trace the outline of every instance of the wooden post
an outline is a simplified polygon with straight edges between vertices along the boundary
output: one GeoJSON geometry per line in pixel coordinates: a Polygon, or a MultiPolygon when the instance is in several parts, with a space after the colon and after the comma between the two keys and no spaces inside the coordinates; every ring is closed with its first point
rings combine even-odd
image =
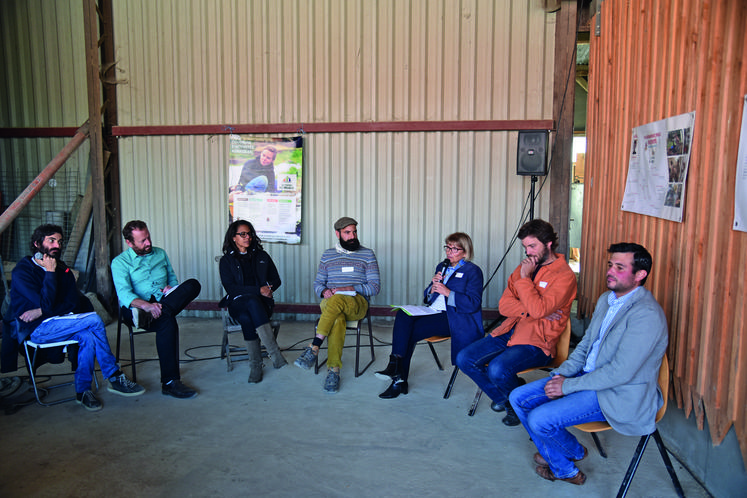
{"type": "Polygon", "coordinates": [[[93,196],[93,225],[96,286],[97,291],[106,302],[110,302],[112,294],[112,283],[109,268],[109,254],[107,240],[107,234],[103,164],[103,143],[101,103],[101,83],[99,77],[99,23],[96,4],[94,0],[83,0],[86,64],[88,95],[90,150],[89,163],[91,173],[93,196]]]}
{"type": "Polygon", "coordinates": [[[558,124],[554,140],[550,168],[551,185],[550,198],[550,222],[558,235],[559,241],[557,252],[568,256],[569,246],[570,194],[573,134],[573,126],[575,95],[575,49],[578,11],[576,0],[563,0],[556,18],[553,119],[558,124]]]}

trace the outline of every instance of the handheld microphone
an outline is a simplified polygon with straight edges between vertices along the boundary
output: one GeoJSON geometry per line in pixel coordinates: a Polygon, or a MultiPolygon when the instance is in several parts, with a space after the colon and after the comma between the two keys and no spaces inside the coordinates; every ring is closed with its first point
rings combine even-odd
{"type": "Polygon", "coordinates": [[[446,257],[442,263],[442,267],[440,271],[443,278],[445,271],[446,271],[450,265],[450,260],[447,258],[446,257]]]}
{"type": "Polygon", "coordinates": [[[36,252],[34,255],[34,259],[37,260],[41,261],[43,258],[43,254],[40,252],[36,252]]]}

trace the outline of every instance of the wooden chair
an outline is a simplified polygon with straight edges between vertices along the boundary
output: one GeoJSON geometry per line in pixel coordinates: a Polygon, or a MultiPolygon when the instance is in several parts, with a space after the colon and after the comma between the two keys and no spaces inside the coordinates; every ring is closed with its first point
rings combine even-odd
{"type": "MultiPolygon", "coordinates": [[[[370,313],[368,309],[365,315],[361,320],[347,321],[346,324],[346,331],[354,331],[356,335],[356,347],[355,376],[356,378],[365,372],[370,365],[374,363],[375,359],[375,354],[373,340],[372,325],[370,313]],[[367,320],[368,328],[369,345],[370,349],[371,359],[362,370],[359,371],[360,359],[362,324],[363,320],[367,320]]],[[[325,358],[321,363],[317,354],[315,368],[315,374],[318,374],[320,369],[326,362],[328,358],[325,358]]],[[[318,325],[318,318],[315,324],[315,336],[318,325]]]]}
{"type": "MultiPolygon", "coordinates": [[[[669,474],[678,496],[684,498],[684,493],[673,467],[665,446],[657,428],[650,434],[641,436],[637,447],[616,497],[621,498],[625,497],[642,457],[649,439],[653,436],[665,466],[669,474]]],[[[666,412],[668,396],[669,378],[668,356],[664,355],[659,372],[658,384],[663,396],[663,405],[658,411],[655,418],[656,424],[662,418],[666,412]]],[[[601,456],[607,458],[596,433],[611,429],[610,425],[606,422],[590,422],[573,426],[581,431],[590,433],[601,456]]]]}
{"type": "MultiPolygon", "coordinates": [[[[519,375],[539,369],[550,370],[557,367],[561,364],[568,358],[571,334],[571,321],[570,317],[567,321],[566,327],[560,337],[556,346],[556,354],[551,363],[547,366],[535,367],[518,372],[519,375]]],[[[482,395],[482,390],[478,388],[472,403],[468,412],[468,416],[473,416],[476,410],[482,395]]]]}

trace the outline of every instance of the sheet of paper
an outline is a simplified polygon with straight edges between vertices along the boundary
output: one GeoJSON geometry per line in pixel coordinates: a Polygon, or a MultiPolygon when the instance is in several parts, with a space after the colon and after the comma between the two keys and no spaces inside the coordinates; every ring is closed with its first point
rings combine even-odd
{"type": "Polygon", "coordinates": [[[440,313],[438,311],[433,309],[427,306],[405,305],[392,305],[392,307],[401,309],[407,314],[411,316],[421,316],[440,313]]]}

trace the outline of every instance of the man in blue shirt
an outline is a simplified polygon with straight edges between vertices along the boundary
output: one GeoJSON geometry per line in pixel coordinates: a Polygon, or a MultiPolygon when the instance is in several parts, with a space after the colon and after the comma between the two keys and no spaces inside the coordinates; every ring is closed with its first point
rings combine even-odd
{"type": "Polygon", "coordinates": [[[129,248],[111,262],[112,275],[124,319],[131,322],[137,327],[156,332],[156,344],[161,370],[162,394],[180,398],[192,398],[198,393],[180,381],[179,366],[178,335],[179,331],[176,317],[199,293],[201,289],[200,283],[195,279],[190,279],[179,284],[167,255],[163,249],[152,246],[150,234],[146,224],[138,219],[127,223],[123,229],[123,235],[129,248]]]}
{"type": "Polygon", "coordinates": [[[618,432],[625,435],[647,435],[655,430],[655,416],[663,401],[658,385],[658,374],[668,341],[668,330],[664,312],[649,291],[643,287],[652,266],[652,257],[644,247],[633,243],[618,243],[610,246],[606,282],[608,290],[598,301],[591,321],[582,340],[564,363],[550,373],[550,377],[527,384],[512,391],[509,398],[514,410],[538,449],[534,456],[537,474],[550,481],[560,480],[579,485],[585,484],[586,476],[574,464],[586,457],[587,451],[565,427],[595,421],[606,421],[618,432]]]}

